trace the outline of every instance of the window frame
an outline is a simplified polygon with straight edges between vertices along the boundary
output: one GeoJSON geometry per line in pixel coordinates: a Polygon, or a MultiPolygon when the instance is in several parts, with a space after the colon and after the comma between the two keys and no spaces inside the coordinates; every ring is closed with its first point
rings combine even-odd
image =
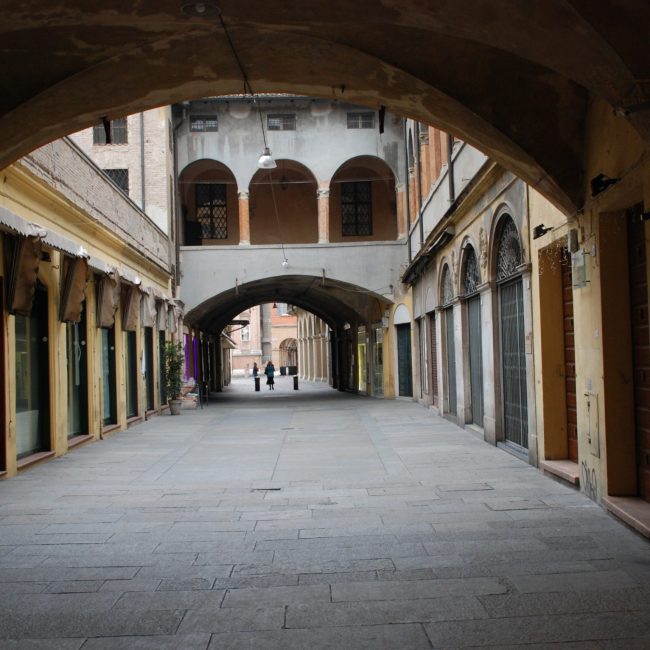
{"type": "Polygon", "coordinates": [[[203,115],[199,114],[194,114],[189,116],[189,128],[190,132],[219,132],[219,125],[218,114],[203,115]],[[202,128],[194,128],[195,124],[200,123],[202,124],[202,128]]]}
{"type": "Polygon", "coordinates": [[[347,129],[375,129],[375,111],[349,111],[347,114],[347,129]]]}
{"type": "Polygon", "coordinates": [[[201,240],[209,239],[228,240],[228,214],[227,185],[224,183],[195,183],[195,215],[196,221],[201,225],[201,240]],[[205,236],[205,226],[199,217],[199,208],[207,208],[210,213],[210,232],[209,236],[205,236]],[[199,203],[199,196],[200,188],[209,187],[209,196],[209,203],[199,203]],[[217,187],[222,196],[214,196],[217,192],[217,187]],[[223,235],[219,235],[220,229],[222,229],[223,235]],[[217,212],[222,212],[222,214],[217,214],[217,212]]]}
{"type": "Polygon", "coordinates": [[[345,181],[341,183],[341,234],[345,237],[367,237],[373,235],[372,187],[371,181],[345,181]],[[367,232],[362,232],[359,216],[360,209],[365,206],[368,208],[369,216],[367,227],[367,232]],[[352,223],[346,223],[345,216],[346,206],[351,206],[354,212],[354,218],[352,223]],[[365,188],[369,200],[360,202],[359,197],[361,187],[365,188]],[[353,187],[353,201],[346,200],[346,188],[353,187]],[[351,225],[353,232],[346,232],[346,226],[348,229],[351,225]]]}
{"type": "Polygon", "coordinates": [[[93,127],[92,138],[93,136],[93,145],[99,146],[124,145],[128,145],[128,119],[127,117],[110,120],[111,142],[109,143],[106,142],[106,135],[103,123],[95,124],[93,127]]]}
{"type": "Polygon", "coordinates": [[[293,131],[297,130],[297,122],[296,113],[269,113],[267,116],[267,131],[293,131]]]}
{"type": "Polygon", "coordinates": [[[129,196],[130,183],[129,172],[129,168],[107,168],[102,170],[116,187],[126,195],[129,196]],[[125,185],[120,182],[120,178],[125,181],[125,185]]]}

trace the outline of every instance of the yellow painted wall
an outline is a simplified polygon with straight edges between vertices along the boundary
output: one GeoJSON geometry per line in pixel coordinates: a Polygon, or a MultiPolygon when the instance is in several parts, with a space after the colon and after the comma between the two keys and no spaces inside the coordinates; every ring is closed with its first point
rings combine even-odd
{"type": "MultiPolygon", "coordinates": [[[[55,190],[34,178],[17,164],[3,171],[3,182],[0,186],[0,205],[26,220],[37,224],[50,232],[56,232],[84,246],[91,255],[118,269],[126,267],[140,276],[145,286],[154,287],[161,295],[169,295],[170,275],[139,252],[126,245],[117,234],[101,226],[87,214],[60,196],[55,190]]],[[[63,253],[44,245],[43,250],[49,255],[39,264],[39,279],[48,289],[48,347],[50,374],[50,449],[56,457],[65,454],[70,449],[67,434],[68,405],[67,376],[66,325],[59,321],[59,304],[63,253]]],[[[101,343],[95,320],[96,299],[95,277],[92,273],[86,291],[87,342],[88,360],[88,439],[98,440],[105,434],[102,424],[101,343]]],[[[14,383],[16,371],[14,317],[6,313],[2,314],[4,329],[5,363],[6,463],[6,476],[17,474],[16,447],[16,399],[14,383]]],[[[126,428],[124,350],[121,326],[121,309],[117,310],[115,327],[118,416],[118,429],[126,428]]],[[[143,419],[145,387],[141,367],[143,334],[140,329],[137,340],[137,370],[139,414],[143,419]]],[[[157,329],[154,328],[154,373],[158,368],[157,329]]],[[[2,247],[0,247],[0,275],[5,273],[2,247]]],[[[158,386],[156,382],[154,399],[159,406],[158,386]]],[[[6,235],[0,233],[0,244],[6,235]]]]}

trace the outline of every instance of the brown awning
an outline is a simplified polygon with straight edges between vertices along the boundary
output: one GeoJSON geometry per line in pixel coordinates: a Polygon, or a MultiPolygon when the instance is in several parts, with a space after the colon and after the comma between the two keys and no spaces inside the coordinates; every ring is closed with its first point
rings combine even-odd
{"type": "Polygon", "coordinates": [[[97,327],[113,327],[115,320],[115,313],[119,304],[120,288],[119,276],[116,271],[103,276],[99,283],[97,302],[97,327]]]}
{"type": "Polygon", "coordinates": [[[71,259],[66,257],[63,261],[61,298],[60,305],[60,318],[61,322],[79,323],[81,319],[86,288],[89,276],[89,271],[88,260],[84,257],[80,257],[71,259]]]}
{"type": "Polygon", "coordinates": [[[42,244],[40,236],[7,237],[8,251],[6,256],[7,270],[7,306],[10,313],[28,316],[31,312],[33,299],[38,275],[42,244]]]}
{"type": "Polygon", "coordinates": [[[125,331],[136,331],[138,323],[138,315],[140,310],[141,292],[137,286],[129,285],[124,285],[126,289],[123,295],[122,328],[125,331]]]}
{"type": "Polygon", "coordinates": [[[167,330],[168,326],[168,304],[166,300],[162,300],[157,302],[157,324],[159,331],[163,331],[167,330]]]}
{"type": "Polygon", "coordinates": [[[169,305],[168,316],[169,326],[168,328],[169,332],[173,334],[177,332],[178,326],[178,320],[177,309],[175,306],[169,305]]]}
{"type": "Polygon", "coordinates": [[[156,324],[157,317],[156,302],[156,298],[153,292],[150,288],[141,288],[141,323],[143,327],[149,327],[153,328],[156,324]]]}

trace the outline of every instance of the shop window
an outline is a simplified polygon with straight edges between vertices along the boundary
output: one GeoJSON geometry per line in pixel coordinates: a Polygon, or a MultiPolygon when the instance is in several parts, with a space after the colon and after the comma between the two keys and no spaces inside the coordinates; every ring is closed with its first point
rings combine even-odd
{"type": "Polygon", "coordinates": [[[127,412],[126,414],[128,418],[137,416],[138,411],[137,404],[137,367],[136,344],[136,331],[124,331],[125,357],[126,403],[127,412]]]}
{"type": "Polygon", "coordinates": [[[164,378],[164,361],[165,341],[165,331],[160,330],[158,343],[159,349],[159,389],[160,405],[162,406],[166,404],[167,400],[163,378],[164,378]]]}
{"type": "Polygon", "coordinates": [[[354,182],[342,182],[341,201],[342,227],[342,234],[345,236],[367,236],[372,235],[372,214],[371,183],[368,181],[358,181],[354,182]]]}
{"type": "Polygon", "coordinates": [[[196,199],[196,221],[200,224],[201,232],[201,239],[228,239],[227,214],[227,193],[225,184],[203,183],[199,183],[195,185],[196,199]]]}
{"type": "Polygon", "coordinates": [[[37,282],[31,313],[27,315],[15,314],[15,360],[16,430],[16,450],[18,458],[50,449],[49,424],[49,357],[47,289],[37,282]]]}
{"type": "Polygon", "coordinates": [[[69,438],[78,435],[83,435],[88,432],[87,419],[87,352],[86,339],[87,333],[86,326],[85,309],[81,314],[81,319],[79,323],[66,323],[66,349],[68,396],[68,412],[67,433],[69,438]]]}
{"type": "MultiPolygon", "coordinates": [[[[127,118],[119,118],[114,120],[110,120],[110,134],[111,140],[110,144],[122,145],[123,144],[128,144],[128,135],[127,118]]],[[[94,125],[93,130],[93,145],[106,145],[106,130],[103,123],[94,125]]]]}
{"type": "Polygon", "coordinates": [[[102,364],[102,384],[103,402],[102,421],[104,426],[112,425],[117,423],[117,411],[115,386],[116,382],[115,347],[115,336],[114,327],[108,328],[101,328],[102,364]]]}
{"type": "Polygon", "coordinates": [[[153,328],[149,327],[144,327],[144,347],[143,351],[144,357],[145,379],[146,401],[146,410],[149,411],[154,408],[154,381],[153,358],[153,328]]]}

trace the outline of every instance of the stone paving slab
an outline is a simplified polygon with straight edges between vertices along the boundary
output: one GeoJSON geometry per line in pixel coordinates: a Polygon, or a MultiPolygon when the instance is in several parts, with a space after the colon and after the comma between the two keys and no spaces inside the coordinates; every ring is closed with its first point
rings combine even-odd
{"type": "Polygon", "coordinates": [[[504,648],[594,650],[646,650],[650,645],[650,545],[584,496],[413,403],[362,398],[302,382],[300,391],[259,396],[237,381],[203,410],[184,411],[181,417],[161,416],[0,482],[0,648],[63,650],[254,648],[291,649],[504,648]]]}
{"type": "Polygon", "coordinates": [[[304,630],[287,630],[256,632],[242,632],[231,634],[212,634],[209,650],[331,650],[339,649],[378,650],[429,650],[431,646],[422,626],[415,624],[403,625],[378,625],[363,627],[323,628],[304,630]]]}

